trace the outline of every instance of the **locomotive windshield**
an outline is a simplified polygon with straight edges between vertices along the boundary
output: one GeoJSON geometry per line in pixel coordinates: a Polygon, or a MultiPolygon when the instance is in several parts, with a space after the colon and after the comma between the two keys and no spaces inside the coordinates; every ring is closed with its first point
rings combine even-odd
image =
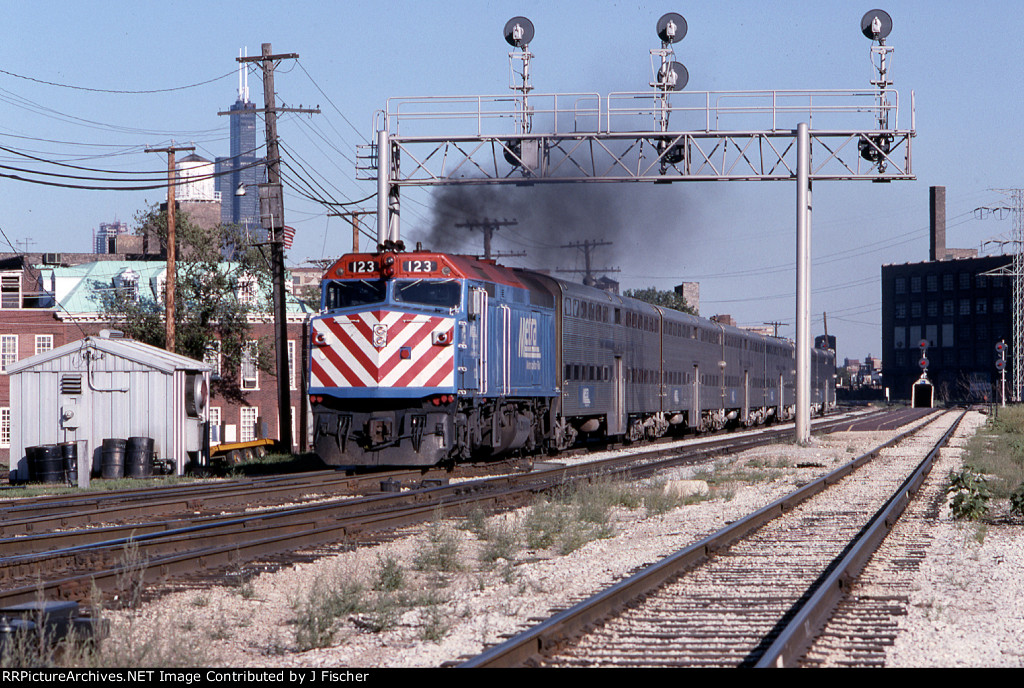
{"type": "Polygon", "coordinates": [[[331,310],[380,303],[385,302],[386,292],[386,283],[381,281],[358,280],[360,281],[338,281],[330,282],[327,286],[325,302],[326,309],[331,310]]]}
{"type": "Polygon", "coordinates": [[[395,301],[447,308],[456,308],[460,305],[461,289],[461,283],[457,280],[396,280],[394,288],[394,297],[395,301]]]}

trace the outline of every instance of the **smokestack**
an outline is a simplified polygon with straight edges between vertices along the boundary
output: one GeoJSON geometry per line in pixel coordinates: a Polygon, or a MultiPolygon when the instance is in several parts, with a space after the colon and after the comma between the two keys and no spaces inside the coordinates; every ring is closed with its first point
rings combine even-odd
{"type": "Polygon", "coordinates": [[[930,212],[930,261],[945,260],[947,255],[946,244],[946,219],[945,196],[945,186],[934,186],[929,188],[930,212]]]}

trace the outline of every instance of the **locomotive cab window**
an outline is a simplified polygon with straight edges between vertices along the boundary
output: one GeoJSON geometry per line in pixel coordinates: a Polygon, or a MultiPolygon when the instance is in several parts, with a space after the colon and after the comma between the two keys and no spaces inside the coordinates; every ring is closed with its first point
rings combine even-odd
{"type": "Polygon", "coordinates": [[[456,308],[460,305],[461,291],[461,283],[456,280],[399,280],[395,282],[394,295],[395,301],[447,308],[456,308]]]}
{"type": "Polygon", "coordinates": [[[354,280],[352,281],[338,281],[330,282],[327,286],[324,306],[328,310],[353,307],[384,302],[386,294],[386,283],[380,281],[354,280]]]}

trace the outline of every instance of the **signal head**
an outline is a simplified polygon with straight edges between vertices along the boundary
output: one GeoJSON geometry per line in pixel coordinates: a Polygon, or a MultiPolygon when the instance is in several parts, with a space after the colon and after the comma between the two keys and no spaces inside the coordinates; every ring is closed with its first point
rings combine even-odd
{"type": "Polygon", "coordinates": [[[523,47],[530,43],[534,35],[534,26],[530,20],[520,15],[509,20],[504,27],[503,34],[507,42],[514,47],[523,47]]]}
{"type": "Polygon", "coordinates": [[[890,16],[884,11],[877,9],[870,11],[863,16],[861,22],[861,32],[869,39],[875,41],[882,41],[889,35],[892,29],[892,21],[890,16]]]}
{"type": "Polygon", "coordinates": [[[657,27],[657,33],[659,37],[665,43],[677,43],[687,34],[687,24],[684,18],[676,13],[672,12],[664,15],[658,20],[657,27]]]}

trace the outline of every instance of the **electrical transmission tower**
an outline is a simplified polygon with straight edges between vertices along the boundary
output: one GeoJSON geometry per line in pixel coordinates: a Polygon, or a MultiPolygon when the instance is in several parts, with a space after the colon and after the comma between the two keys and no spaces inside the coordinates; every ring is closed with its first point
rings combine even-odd
{"type": "Polygon", "coordinates": [[[996,276],[1009,276],[1012,280],[1012,336],[1010,350],[1012,369],[1012,380],[1011,399],[1015,402],[1021,402],[1024,383],[1024,242],[1024,189],[997,189],[1011,198],[1011,205],[997,208],[979,208],[975,210],[983,215],[987,212],[1009,211],[1013,218],[1013,225],[1010,244],[1014,247],[1011,264],[982,274],[996,276]]]}

